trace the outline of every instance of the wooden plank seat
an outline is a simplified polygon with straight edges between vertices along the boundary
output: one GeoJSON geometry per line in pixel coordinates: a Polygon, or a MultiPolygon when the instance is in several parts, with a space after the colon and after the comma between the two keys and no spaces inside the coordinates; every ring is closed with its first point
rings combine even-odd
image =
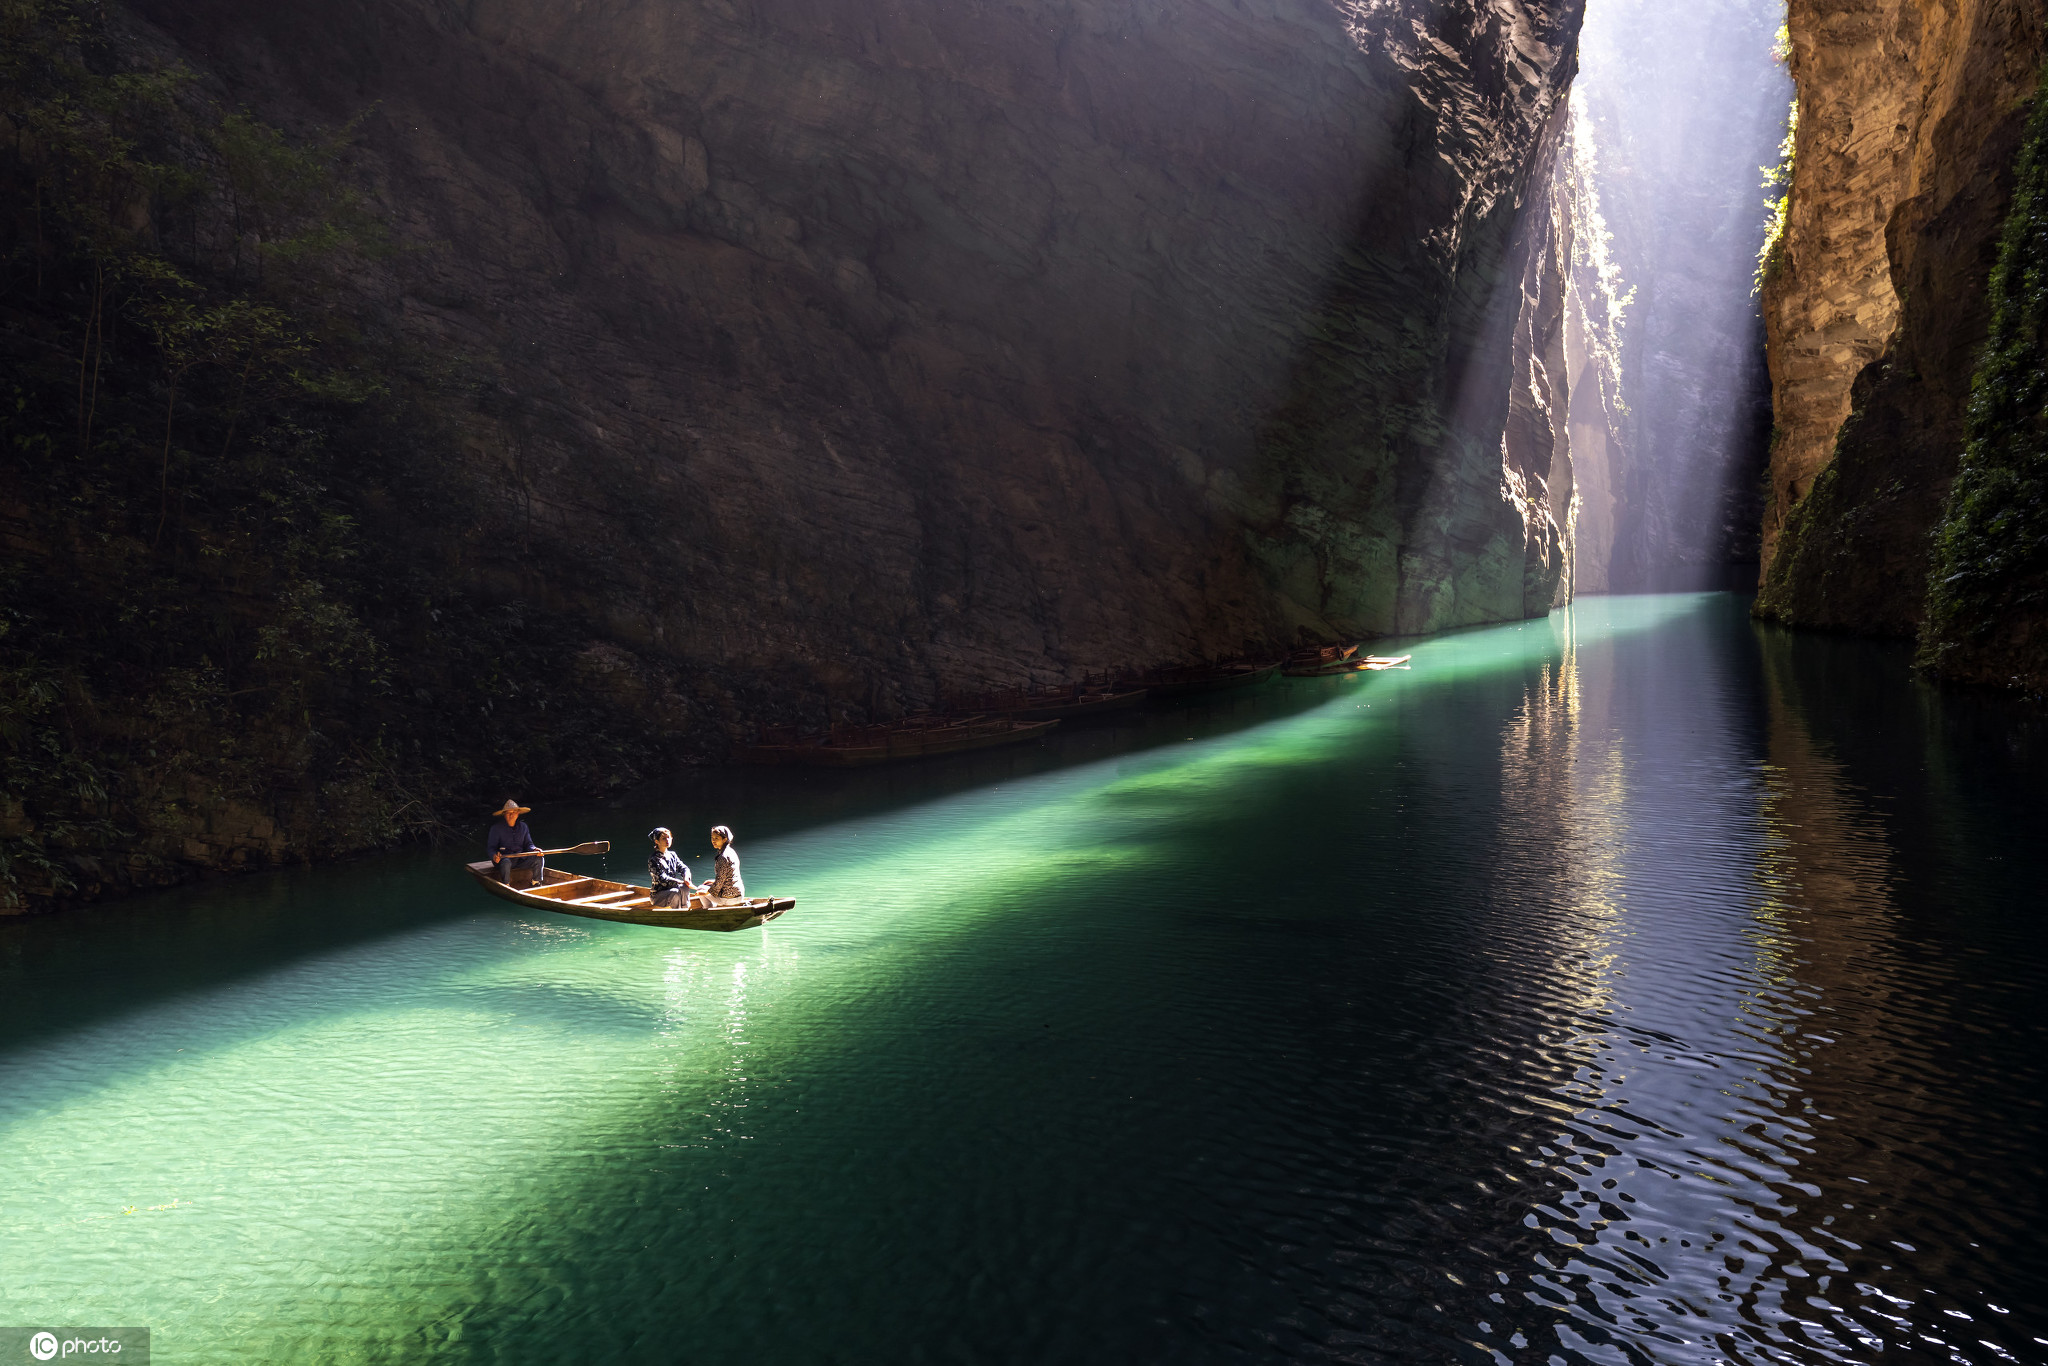
{"type": "Polygon", "coordinates": [[[590,877],[568,877],[563,880],[525,889],[531,894],[552,899],[560,899],[579,891],[586,890],[593,885],[606,886],[611,885],[590,877]]]}
{"type": "Polygon", "coordinates": [[[589,896],[570,898],[562,898],[567,904],[580,905],[599,905],[626,900],[630,900],[644,894],[637,889],[608,891],[589,896]]]}

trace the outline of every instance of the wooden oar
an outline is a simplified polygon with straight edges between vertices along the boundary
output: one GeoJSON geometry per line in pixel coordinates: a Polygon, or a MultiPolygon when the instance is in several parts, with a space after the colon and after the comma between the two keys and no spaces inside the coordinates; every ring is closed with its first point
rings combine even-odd
{"type": "Polygon", "coordinates": [[[610,841],[596,841],[558,849],[518,851],[504,851],[502,856],[507,858],[524,857],[538,857],[556,855],[575,855],[594,856],[608,853],[610,841]]]}

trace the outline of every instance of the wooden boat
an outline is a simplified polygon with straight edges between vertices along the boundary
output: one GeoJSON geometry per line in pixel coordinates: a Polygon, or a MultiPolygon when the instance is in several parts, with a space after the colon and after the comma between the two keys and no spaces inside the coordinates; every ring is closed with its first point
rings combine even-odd
{"type": "Polygon", "coordinates": [[[1370,671],[1377,671],[1406,666],[1412,656],[1405,655],[1397,657],[1385,657],[1371,656],[1361,659],[1342,659],[1313,669],[1287,670],[1288,675],[1295,677],[1314,677],[1370,671]]]}
{"type": "Polygon", "coordinates": [[[1122,687],[1109,682],[1085,681],[1081,683],[995,691],[947,701],[947,711],[957,714],[1006,717],[1018,720],[1062,720],[1124,710],[1144,700],[1149,691],[1142,687],[1122,687]]]}
{"type": "Polygon", "coordinates": [[[1296,650],[1283,663],[1282,672],[1285,677],[1316,676],[1329,673],[1342,672],[1360,646],[1357,642],[1296,650]]]}
{"type": "Polygon", "coordinates": [[[740,747],[735,754],[742,762],[847,767],[865,766],[965,752],[1037,739],[1060,723],[1057,719],[1027,721],[999,716],[915,717],[898,722],[872,726],[837,728],[822,736],[807,738],[781,733],[768,733],[760,744],[740,747]]]}
{"type": "Polygon", "coordinates": [[[1288,677],[1316,677],[1355,672],[1366,667],[1364,661],[1348,658],[1341,658],[1312,665],[1290,666],[1283,669],[1283,674],[1288,677]]]}
{"type": "Polygon", "coordinates": [[[1279,671],[1291,678],[1326,678],[1331,674],[1354,674],[1366,666],[1364,659],[1331,659],[1328,664],[1318,664],[1313,668],[1294,668],[1279,671]]]}
{"type": "Polygon", "coordinates": [[[761,925],[786,913],[796,904],[792,898],[751,898],[726,904],[715,903],[699,909],[654,909],[648,888],[548,869],[543,883],[527,888],[513,888],[499,880],[491,862],[467,863],[466,870],[494,895],[536,909],[608,921],[693,930],[734,931],[761,925]]]}
{"type": "Polygon", "coordinates": [[[1179,697],[1258,684],[1266,681],[1279,672],[1282,665],[1278,662],[1237,661],[1219,664],[1188,666],[1183,668],[1162,670],[1126,680],[1125,686],[1145,687],[1153,698],[1179,697]]]}

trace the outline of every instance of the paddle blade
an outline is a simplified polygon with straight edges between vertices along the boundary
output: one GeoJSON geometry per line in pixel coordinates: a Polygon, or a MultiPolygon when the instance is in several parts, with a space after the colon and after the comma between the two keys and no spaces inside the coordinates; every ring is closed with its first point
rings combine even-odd
{"type": "Polygon", "coordinates": [[[597,841],[583,843],[564,851],[569,854],[578,855],[602,855],[608,853],[610,845],[610,841],[597,841]]]}

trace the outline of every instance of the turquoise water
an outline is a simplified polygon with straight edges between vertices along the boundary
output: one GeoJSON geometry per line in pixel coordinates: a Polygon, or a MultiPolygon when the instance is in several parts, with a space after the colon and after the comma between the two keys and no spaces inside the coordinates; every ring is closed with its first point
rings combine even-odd
{"type": "Polygon", "coordinates": [[[694,864],[714,818],[737,828],[750,891],[799,897],[798,910],[763,931],[699,936],[530,914],[480,895],[443,850],[213,885],[0,928],[0,1323],[149,1324],[161,1362],[1867,1361],[1902,1353],[1963,1362],[2048,1362],[2043,1097],[2048,1024],[2040,713],[1918,685],[1897,648],[1759,630],[1727,596],[1593,599],[1543,621],[1414,642],[1412,672],[1289,682],[1001,753],[859,775],[703,772],[610,806],[533,813],[546,841],[611,837],[634,873],[643,830],[669,823],[694,864]]]}

